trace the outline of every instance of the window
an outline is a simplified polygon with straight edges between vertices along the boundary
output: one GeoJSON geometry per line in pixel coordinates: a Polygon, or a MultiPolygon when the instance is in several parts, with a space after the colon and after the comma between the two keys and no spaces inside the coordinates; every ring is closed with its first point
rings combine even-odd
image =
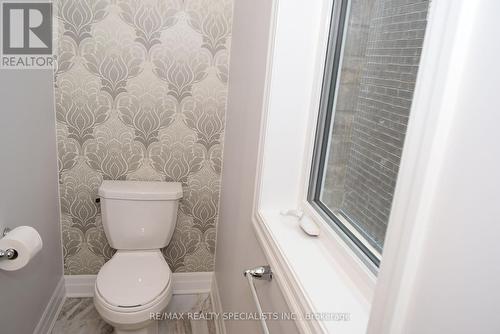
{"type": "Polygon", "coordinates": [[[404,141],[418,68],[425,30],[428,5],[426,1],[408,5],[408,1],[380,0],[344,0],[335,2],[331,23],[328,50],[323,83],[321,103],[316,136],[315,151],[308,200],[368,264],[378,266],[380,262],[404,141]]]}

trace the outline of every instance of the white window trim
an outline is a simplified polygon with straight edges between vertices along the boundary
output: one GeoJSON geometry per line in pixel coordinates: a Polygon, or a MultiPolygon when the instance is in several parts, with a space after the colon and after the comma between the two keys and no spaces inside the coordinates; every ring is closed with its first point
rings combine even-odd
{"type": "Polygon", "coordinates": [[[258,172],[255,189],[253,221],[254,229],[292,312],[299,314],[310,314],[326,312],[350,313],[351,321],[344,322],[309,320],[298,320],[297,325],[301,333],[362,333],[366,330],[375,283],[375,276],[310,205],[306,199],[314,146],[314,137],[319,106],[330,23],[332,1],[317,2],[281,1],[275,0],[274,4],[267,69],[266,92],[259,150],[258,172]],[[295,218],[279,215],[280,210],[299,208],[310,218],[317,222],[321,232],[320,238],[306,236],[298,226],[295,218]],[[275,169],[269,151],[273,147],[280,152],[286,144],[292,151],[285,165],[293,168],[280,178],[274,178],[273,173],[267,173],[267,169],[275,169]],[[282,87],[285,82],[300,82],[305,84],[294,93],[292,87],[282,87]],[[275,122],[281,117],[287,124],[276,131],[275,122]],[[309,68],[293,68],[295,63],[301,67],[305,63],[309,64],[309,68]],[[294,101],[285,101],[287,93],[292,95],[294,101]],[[302,52],[295,52],[298,44],[302,52]],[[302,20],[295,20],[299,14],[302,20]],[[280,110],[281,115],[277,115],[276,110],[280,110]]]}
{"type": "Polygon", "coordinates": [[[458,0],[448,1],[432,1],[430,5],[427,28],[421,61],[412,107],[408,130],[383,253],[383,260],[379,274],[367,334],[394,334],[405,333],[413,327],[410,321],[412,311],[412,303],[420,292],[417,288],[420,265],[426,254],[425,242],[426,236],[433,229],[429,225],[434,197],[439,191],[437,187],[440,171],[448,155],[450,144],[448,137],[456,116],[458,96],[464,81],[468,80],[463,73],[465,66],[474,66],[467,59],[475,23],[478,7],[486,5],[476,1],[458,0]]]}
{"type": "Polygon", "coordinates": [[[319,312],[350,312],[348,308],[355,304],[358,308],[351,321],[353,325],[313,320],[296,322],[300,333],[401,333],[412,296],[412,286],[417,269],[429,198],[433,191],[435,171],[439,168],[446,145],[447,131],[453,118],[452,110],[462,67],[466,60],[459,55],[465,54],[468,23],[473,19],[473,4],[464,0],[432,2],[421,63],[425,65],[418,78],[407,136],[384,251],[384,258],[376,286],[376,279],[351,250],[332,230],[306,200],[313,151],[316,120],[318,110],[331,7],[331,2],[305,2],[297,0],[275,1],[273,20],[271,26],[266,85],[254,200],[253,225],[258,239],[275,273],[275,277],[292,312],[299,314],[319,312]],[[301,207],[307,215],[320,224],[321,236],[316,239],[305,236],[292,218],[279,215],[279,209],[289,209],[301,207]],[[294,60],[302,55],[313,61],[310,67],[296,74],[310,91],[294,91],[293,87],[281,87],[274,80],[277,74],[283,76],[280,84],[286,86],[289,73],[294,60]],[[298,23],[311,36],[319,36],[316,40],[284,59],[283,54],[291,44],[284,32],[300,42],[305,42],[303,31],[293,30],[298,23]],[[291,128],[287,119],[283,119],[283,128],[276,127],[276,111],[281,108],[300,118],[300,109],[308,111],[308,117],[301,119],[302,128],[291,128]],[[289,98],[299,101],[296,106],[289,103],[275,105],[277,97],[285,98],[284,91],[289,88],[289,98]],[[301,14],[302,22],[293,18],[293,11],[297,15],[301,14]],[[280,165],[290,167],[278,174],[280,165]],[[341,285],[331,285],[333,280],[341,281],[341,285]],[[304,100],[310,101],[305,109],[304,100]],[[293,149],[286,147],[287,142],[293,149]],[[286,154],[279,154],[282,149],[286,154]]]}

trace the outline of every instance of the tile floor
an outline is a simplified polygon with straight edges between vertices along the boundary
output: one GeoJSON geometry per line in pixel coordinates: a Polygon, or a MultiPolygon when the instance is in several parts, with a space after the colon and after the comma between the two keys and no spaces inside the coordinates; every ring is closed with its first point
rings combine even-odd
{"type": "MultiPolygon", "coordinates": [[[[102,320],[94,307],[92,298],[67,298],[59,314],[51,334],[107,334],[114,333],[113,328],[102,320]]],[[[159,324],[159,334],[216,334],[215,324],[213,320],[189,320],[186,316],[182,319],[172,320],[162,320],[159,324]]],[[[175,295],[166,312],[184,313],[193,312],[191,313],[212,312],[209,295],[205,294],[199,295],[175,295]]]]}

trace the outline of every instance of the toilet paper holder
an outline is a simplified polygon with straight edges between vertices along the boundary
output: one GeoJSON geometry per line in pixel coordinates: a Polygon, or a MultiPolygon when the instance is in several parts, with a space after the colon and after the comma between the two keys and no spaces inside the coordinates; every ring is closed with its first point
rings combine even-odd
{"type": "MultiPolygon", "coordinates": [[[[16,250],[12,248],[9,248],[5,250],[0,249],[0,260],[5,258],[9,260],[13,260],[13,259],[17,258],[18,254],[17,250],[16,250]]],[[[2,233],[2,237],[6,236],[11,230],[10,228],[5,228],[2,233]]]]}

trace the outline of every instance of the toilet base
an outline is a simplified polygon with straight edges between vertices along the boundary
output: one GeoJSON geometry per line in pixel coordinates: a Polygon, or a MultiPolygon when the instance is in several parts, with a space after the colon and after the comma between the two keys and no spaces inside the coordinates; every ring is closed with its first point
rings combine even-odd
{"type": "Polygon", "coordinates": [[[158,334],[158,321],[150,321],[150,324],[146,327],[138,329],[131,330],[127,330],[121,329],[114,327],[114,333],[117,334],[158,334]]]}

